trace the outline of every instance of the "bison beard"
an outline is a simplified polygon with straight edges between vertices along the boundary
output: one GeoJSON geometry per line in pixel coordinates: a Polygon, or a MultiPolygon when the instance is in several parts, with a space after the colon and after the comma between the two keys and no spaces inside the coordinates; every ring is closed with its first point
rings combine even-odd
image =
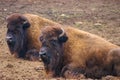
{"type": "Polygon", "coordinates": [[[104,76],[109,75],[113,75],[120,76],[120,57],[120,48],[116,45],[112,44],[101,38],[95,35],[82,31],[69,27],[63,27],[63,28],[59,26],[48,26],[43,29],[40,37],[40,40],[42,44],[42,46],[39,53],[42,60],[44,64],[47,75],[47,77],[54,77],[61,76],[67,78],[85,78],[85,76],[91,78],[101,78],[104,76]],[[115,49],[118,48],[117,50],[115,49]],[[114,55],[116,56],[113,56],[114,55]]]}
{"type": "Polygon", "coordinates": [[[18,57],[31,60],[39,60],[39,49],[41,45],[41,44],[38,39],[40,34],[40,29],[46,25],[53,25],[58,24],[52,21],[41,17],[36,15],[30,14],[23,14],[15,13],[6,18],[7,22],[7,29],[8,27],[6,38],[7,43],[11,53],[12,54],[16,57],[18,57]]]}

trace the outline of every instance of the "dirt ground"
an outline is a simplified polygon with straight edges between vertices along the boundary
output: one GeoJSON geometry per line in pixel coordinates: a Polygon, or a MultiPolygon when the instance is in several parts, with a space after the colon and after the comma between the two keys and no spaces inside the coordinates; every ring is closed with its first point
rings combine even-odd
{"type": "MultiPolygon", "coordinates": [[[[120,46],[120,0],[0,0],[0,80],[41,80],[46,79],[42,62],[34,62],[21,59],[17,59],[12,56],[9,52],[8,48],[5,41],[6,29],[6,25],[5,18],[9,15],[13,13],[32,13],[52,20],[65,25],[69,25],[77,28],[83,30],[96,34],[102,37],[115,44],[120,46]]],[[[106,76],[108,77],[103,77],[102,80],[120,80],[120,77],[106,76]]],[[[58,80],[62,79],[63,78],[58,78],[58,80]]]]}

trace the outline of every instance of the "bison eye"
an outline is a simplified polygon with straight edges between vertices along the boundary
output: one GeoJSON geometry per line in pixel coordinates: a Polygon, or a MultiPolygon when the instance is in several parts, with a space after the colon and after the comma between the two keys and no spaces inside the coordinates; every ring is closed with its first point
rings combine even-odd
{"type": "Polygon", "coordinates": [[[41,42],[43,41],[43,37],[41,35],[40,38],[39,38],[41,42]]]}
{"type": "Polygon", "coordinates": [[[26,20],[23,24],[23,29],[26,29],[30,27],[30,23],[27,21],[26,20]]]}
{"type": "Polygon", "coordinates": [[[50,42],[54,47],[56,45],[57,41],[58,40],[51,40],[50,42]]]}

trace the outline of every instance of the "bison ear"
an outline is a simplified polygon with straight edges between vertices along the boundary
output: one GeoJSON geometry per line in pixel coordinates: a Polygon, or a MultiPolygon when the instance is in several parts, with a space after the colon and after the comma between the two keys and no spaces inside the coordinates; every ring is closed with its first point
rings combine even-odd
{"type": "Polygon", "coordinates": [[[68,39],[69,38],[65,35],[63,36],[62,36],[58,38],[59,42],[63,43],[67,41],[68,39]]]}
{"type": "Polygon", "coordinates": [[[30,23],[28,21],[24,21],[26,22],[23,22],[23,29],[26,29],[30,27],[30,23]]]}

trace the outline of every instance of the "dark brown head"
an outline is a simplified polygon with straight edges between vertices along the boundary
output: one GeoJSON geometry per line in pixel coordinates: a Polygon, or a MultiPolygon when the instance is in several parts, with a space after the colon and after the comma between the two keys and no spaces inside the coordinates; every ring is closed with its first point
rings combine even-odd
{"type": "Polygon", "coordinates": [[[110,50],[107,57],[107,60],[110,64],[109,68],[110,66],[110,70],[112,70],[112,72],[111,72],[113,75],[120,76],[120,48],[116,48],[111,50],[110,50]]]}
{"type": "Polygon", "coordinates": [[[42,46],[39,53],[42,60],[45,66],[46,72],[49,73],[47,74],[52,73],[52,75],[53,77],[58,76],[60,75],[61,69],[63,66],[63,43],[65,43],[68,39],[68,38],[63,28],[62,28],[58,26],[48,26],[43,29],[42,30],[41,37],[40,35],[40,40],[42,44],[42,46]]]}
{"type": "Polygon", "coordinates": [[[26,52],[26,46],[27,42],[26,37],[26,29],[30,27],[30,23],[28,22],[27,18],[20,14],[15,13],[6,18],[7,24],[7,28],[8,28],[6,36],[6,40],[9,48],[11,52],[11,54],[12,54],[16,53],[18,56],[19,57],[24,57],[24,53],[26,52]]]}

